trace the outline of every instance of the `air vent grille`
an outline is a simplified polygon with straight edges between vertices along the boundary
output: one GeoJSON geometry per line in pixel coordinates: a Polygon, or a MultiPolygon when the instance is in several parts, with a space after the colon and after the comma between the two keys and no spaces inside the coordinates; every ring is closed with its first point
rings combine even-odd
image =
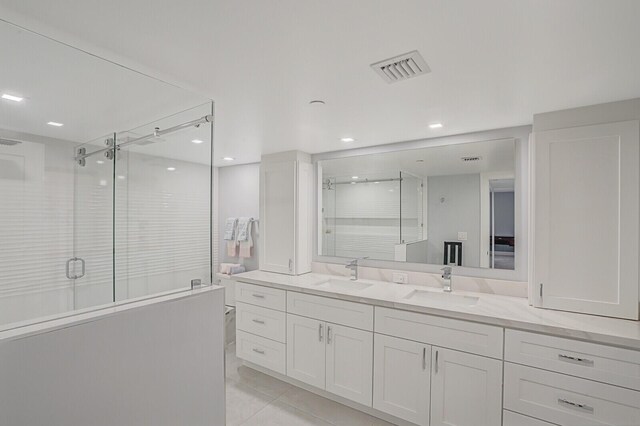
{"type": "Polygon", "coordinates": [[[394,83],[429,73],[431,71],[424,59],[417,50],[400,55],[372,64],[371,67],[388,83],[394,83]]]}
{"type": "Polygon", "coordinates": [[[479,156],[464,156],[466,157],[461,157],[461,160],[464,162],[472,162],[479,161],[483,158],[479,156]]]}

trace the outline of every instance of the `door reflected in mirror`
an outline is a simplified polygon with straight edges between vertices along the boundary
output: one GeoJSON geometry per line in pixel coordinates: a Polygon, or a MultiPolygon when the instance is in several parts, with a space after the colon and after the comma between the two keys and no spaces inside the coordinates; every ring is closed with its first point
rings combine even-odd
{"type": "Polygon", "coordinates": [[[319,198],[319,254],[323,256],[352,258],[365,256],[377,260],[513,270],[515,265],[515,139],[504,139],[330,159],[318,161],[318,173],[323,185],[319,198]]]}

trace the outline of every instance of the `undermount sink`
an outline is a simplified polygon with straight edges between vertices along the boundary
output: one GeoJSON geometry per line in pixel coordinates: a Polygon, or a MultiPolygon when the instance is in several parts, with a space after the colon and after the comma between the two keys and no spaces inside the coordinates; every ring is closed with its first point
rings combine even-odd
{"type": "Polygon", "coordinates": [[[372,286],[374,284],[356,281],[331,279],[320,283],[316,285],[317,287],[331,290],[348,291],[359,291],[363,290],[372,286]]]}
{"type": "Polygon", "coordinates": [[[404,299],[419,301],[430,303],[435,303],[460,306],[472,306],[476,305],[479,299],[478,297],[435,292],[434,291],[420,290],[416,289],[409,293],[404,299]]]}

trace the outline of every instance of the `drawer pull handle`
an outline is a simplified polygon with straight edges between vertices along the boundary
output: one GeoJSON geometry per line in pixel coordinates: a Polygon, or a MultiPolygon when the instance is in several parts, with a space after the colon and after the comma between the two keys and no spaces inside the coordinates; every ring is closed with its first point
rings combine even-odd
{"type": "Polygon", "coordinates": [[[593,414],[594,410],[594,408],[585,404],[576,403],[563,398],[558,398],[558,404],[572,408],[580,410],[593,414]]]}
{"type": "Polygon", "coordinates": [[[425,370],[426,370],[426,347],[423,347],[422,362],[422,369],[425,370]]]}
{"type": "Polygon", "coordinates": [[[319,324],[318,333],[319,341],[322,342],[323,340],[323,327],[322,323],[319,324]]]}
{"type": "Polygon", "coordinates": [[[253,351],[259,354],[263,355],[265,354],[264,350],[259,349],[255,348],[253,348],[253,351]]]}
{"type": "Polygon", "coordinates": [[[332,336],[332,330],[331,326],[328,326],[327,331],[327,344],[331,344],[332,336]]]}
{"type": "Polygon", "coordinates": [[[558,354],[558,358],[562,361],[578,363],[589,366],[593,366],[594,365],[594,361],[589,359],[563,354],[558,354]]]}
{"type": "Polygon", "coordinates": [[[265,296],[260,294],[252,294],[252,296],[256,298],[263,299],[265,298],[265,296]]]}
{"type": "Polygon", "coordinates": [[[251,320],[255,323],[264,325],[265,323],[265,321],[257,319],[253,319],[251,320]]]}
{"type": "Polygon", "coordinates": [[[437,374],[439,370],[439,352],[440,351],[436,350],[435,355],[435,366],[434,364],[435,370],[435,374],[437,374]]]}

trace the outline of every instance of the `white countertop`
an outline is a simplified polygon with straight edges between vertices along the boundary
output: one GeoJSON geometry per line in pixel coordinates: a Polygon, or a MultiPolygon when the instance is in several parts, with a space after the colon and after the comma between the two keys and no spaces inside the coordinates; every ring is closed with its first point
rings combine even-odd
{"type": "Polygon", "coordinates": [[[368,280],[357,280],[372,285],[362,290],[356,291],[318,288],[318,284],[331,280],[349,280],[345,277],[311,273],[298,276],[293,276],[261,271],[252,271],[232,276],[233,280],[261,285],[374,305],[430,314],[537,332],[636,349],[640,350],[640,321],[625,320],[582,314],[535,308],[529,306],[527,299],[507,296],[459,291],[455,290],[455,275],[453,279],[453,294],[478,297],[477,304],[470,306],[452,304],[440,301],[412,300],[404,298],[416,289],[442,293],[441,290],[431,287],[399,284],[368,280]]]}

